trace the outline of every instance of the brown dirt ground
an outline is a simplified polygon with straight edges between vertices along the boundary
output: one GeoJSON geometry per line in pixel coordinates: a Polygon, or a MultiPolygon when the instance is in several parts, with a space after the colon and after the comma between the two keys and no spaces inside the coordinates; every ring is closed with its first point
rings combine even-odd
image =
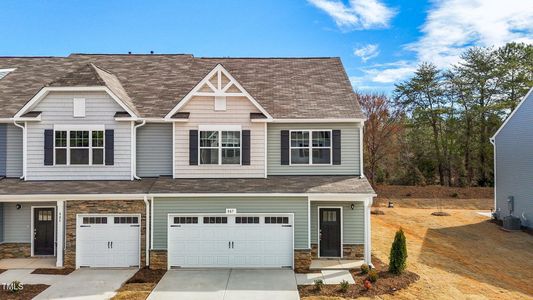
{"type": "Polygon", "coordinates": [[[27,300],[32,299],[49,287],[49,285],[39,284],[27,284],[23,285],[23,290],[16,293],[11,292],[6,290],[0,289],[0,299],[5,300],[27,300]]]}
{"type": "Polygon", "coordinates": [[[456,187],[434,186],[409,186],[387,185],[376,185],[374,188],[380,198],[445,198],[468,199],[486,199],[493,198],[494,194],[494,189],[490,187],[456,187]]]}
{"type": "Polygon", "coordinates": [[[166,270],[153,270],[146,268],[141,269],[133,276],[118,290],[116,295],[111,300],[144,300],[147,298],[166,272],[166,270]]]}
{"type": "Polygon", "coordinates": [[[75,270],[72,268],[37,268],[39,269],[35,269],[31,274],[37,274],[56,275],[67,275],[73,272],[75,270]]]}
{"type": "MultiPolygon", "coordinates": [[[[420,279],[405,289],[397,292],[393,295],[381,295],[382,299],[533,299],[533,236],[523,232],[505,232],[485,218],[477,214],[475,210],[450,209],[444,210],[452,215],[448,217],[430,216],[434,209],[386,208],[385,215],[372,215],[372,239],[373,255],[384,261],[388,261],[388,256],[395,232],[401,225],[406,235],[408,250],[408,270],[418,274],[420,279]]],[[[307,297],[306,300],[330,300],[343,298],[319,297],[307,297]]]]}

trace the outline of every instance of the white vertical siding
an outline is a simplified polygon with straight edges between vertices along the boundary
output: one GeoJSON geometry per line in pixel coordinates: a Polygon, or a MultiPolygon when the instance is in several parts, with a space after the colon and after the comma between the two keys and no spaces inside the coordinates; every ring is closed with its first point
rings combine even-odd
{"type": "Polygon", "coordinates": [[[55,92],[50,94],[37,105],[33,111],[42,111],[42,122],[28,122],[28,135],[27,172],[26,176],[27,180],[131,180],[131,122],[115,122],[114,117],[115,113],[123,110],[110,96],[103,92],[91,92],[77,93],[55,92]],[[104,125],[106,129],[114,129],[114,166],[44,166],[44,129],[53,129],[54,124],[99,125],[104,125]],[[73,118],[73,98],[86,98],[86,118],[73,118]]]}
{"type": "Polygon", "coordinates": [[[180,110],[183,112],[190,112],[189,122],[183,123],[175,123],[175,172],[174,176],[178,178],[227,178],[264,177],[265,151],[264,123],[250,123],[250,113],[259,111],[246,97],[227,97],[227,111],[214,111],[214,101],[213,97],[195,97],[180,110]],[[234,165],[201,165],[189,166],[189,130],[198,130],[199,125],[241,125],[243,130],[247,129],[251,131],[251,155],[250,153],[251,164],[246,166],[234,165]]]}
{"type": "Polygon", "coordinates": [[[22,176],[23,162],[23,138],[22,129],[12,124],[8,124],[6,137],[7,141],[6,150],[6,177],[18,177],[22,176]]]}
{"type": "Polygon", "coordinates": [[[137,154],[136,158],[137,162],[137,175],[141,177],[155,177],[167,175],[172,176],[172,124],[166,123],[149,123],[137,129],[137,154]]]}

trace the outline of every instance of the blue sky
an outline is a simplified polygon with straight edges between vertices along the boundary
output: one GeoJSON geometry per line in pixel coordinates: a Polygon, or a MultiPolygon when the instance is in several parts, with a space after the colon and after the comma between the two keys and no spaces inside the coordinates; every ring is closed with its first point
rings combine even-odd
{"type": "Polygon", "coordinates": [[[510,41],[533,42],[533,5],[531,0],[441,0],[428,1],[416,0],[343,0],[193,1],[124,1],[120,0],[62,1],[42,1],[2,0],[0,4],[0,56],[54,55],[62,57],[74,52],[91,53],[148,53],[152,50],[158,53],[189,53],[198,56],[259,56],[263,57],[296,56],[340,56],[356,90],[389,93],[397,81],[408,79],[420,61],[430,61],[444,68],[458,61],[458,54],[469,45],[498,46],[510,41]]]}

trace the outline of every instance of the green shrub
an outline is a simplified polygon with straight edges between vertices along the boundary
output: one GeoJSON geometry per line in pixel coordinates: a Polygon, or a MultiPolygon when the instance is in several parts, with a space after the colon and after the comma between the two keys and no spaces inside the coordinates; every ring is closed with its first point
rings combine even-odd
{"type": "Polygon", "coordinates": [[[369,272],[370,268],[368,264],[364,263],[363,263],[360,268],[362,274],[367,274],[369,272]]]}
{"type": "Polygon", "coordinates": [[[458,196],[460,195],[456,192],[455,192],[451,194],[451,197],[456,198],[460,197],[458,196]]]}
{"type": "Polygon", "coordinates": [[[350,285],[348,282],[349,281],[344,280],[342,282],[341,280],[340,287],[340,291],[344,293],[347,291],[350,285]]]}
{"type": "Polygon", "coordinates": [[[322,289],[324,285],[324,283],[322,279],[318,279],[314,281],[314,286],[316,291],[318,291],[322,290],[322,289]]]}
{"type": "Polygon", "coordinates": [[[375,269],[371,269],[368,273],[368,280],[373,283],[374,283],[378,280],[379,276],[377,271],[375,269]]]}
{"type": "Polygon", "coordinates": [[[407,257],[406,238],[401,227],[396,233],[390,252],[389,271],[394,274],[400,274],[405,270],[407,257]]]}

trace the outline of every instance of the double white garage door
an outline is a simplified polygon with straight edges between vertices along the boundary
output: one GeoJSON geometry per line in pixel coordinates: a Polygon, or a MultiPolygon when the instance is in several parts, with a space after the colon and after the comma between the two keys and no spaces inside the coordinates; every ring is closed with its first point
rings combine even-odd
{"type": "Polygon", "coordinates": [[[221,267],[226,268],[230,267],[255,268],[270,268],[293,267],[293,214],[237,214],[233,215],[201,214],[170,214],[168,218],[168,263],[170,268],[182,267],[187,268],[221,267]]]}
{"type": "Polygon", "coordinates": [[[77,215],[76,248],[76,263],[77,267],[131,267],[140,265],[140,215],[77,215]]]}

